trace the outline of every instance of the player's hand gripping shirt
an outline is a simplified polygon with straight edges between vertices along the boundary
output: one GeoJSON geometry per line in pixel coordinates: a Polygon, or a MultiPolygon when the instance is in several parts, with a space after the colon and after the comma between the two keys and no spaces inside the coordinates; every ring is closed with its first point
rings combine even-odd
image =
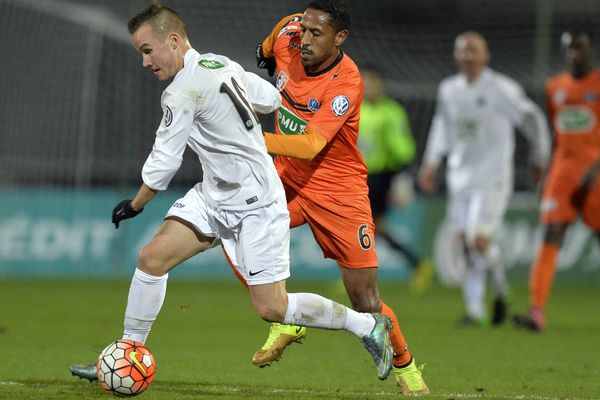
{"type": "Polygon", "coordinates": [[[366,176],[367,170],[357,145],[360,106],[363,95],[363,85],[361,76],[354,62],[343,52],[333,65],[325,70],[315,74],[308,73],[301,62],[300,53],[301,30],[300,23],[302,14],[296,14],[283,19],[263,42],[262,47],[265,56],[277,58],[276,86],[282,96],[282,103],[277,112],[276,133],[289,135],[302,134],[306,131],[326,137],[328,144],[312,161],[304,161],[280,156],[276,157],[275,163],[283,181],[302,193],[316,192],[337,194],[358,193],[367,194],[366,176]]]}
{"type": "Polygon", "coordinates": [[[185,54],[183,67],[164,91],[161,100],[163,118],[157,131],[153,148],[143,167],[142,176],[144,183],[155,190],[165,190],[181,164],[186,144],[197,154],[203,169],[202,191],[213,206],[234,210],[254,209],[271,203],[279,196],[283,195],[283,189],[272,160],[267,152],[260,124],[254,110],[263,113],[273,112],[280,104],[280,96],[271,84],[254,74],[244,71],[240,65],[225,57],[213,54],[201,54],[190,48],[185,54]]]}
{"type": "Polygon", "coordinates": [[[600,70],[595,69],[581,79],[575,79],[570,73],[566,72],[549,79],[546,86],[547,107],[550,119],[554,129],[555,143],[553,162],[589,166],[600,158],[600,70]]]}
{"type": "Polygon", "coordinates": [[[438,164],[443,156],[447,156],[447,180],[450,191],[455,193],[467,190],[487,188],[493,185],[512,188],[513,170],[513,156],[515,144],[514,127],[520,127],[531,143],[532,157],[539,165],[546,165],[550,150],[550,141],[548,129],[544,116],[538,106],[526,97],[520,86],[509,78],[490,69],[486,68],[475,82],[468,83],[463,74],[458,74],[445,79],[440,84],[437,96],[437,106],[429,135],[425,158],[426,162],[438,164]]]}

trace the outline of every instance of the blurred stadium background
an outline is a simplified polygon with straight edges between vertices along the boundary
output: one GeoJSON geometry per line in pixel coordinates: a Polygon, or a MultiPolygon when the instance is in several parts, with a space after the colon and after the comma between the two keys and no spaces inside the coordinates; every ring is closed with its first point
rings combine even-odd
{"type": "MultiPolygon", "coordinates": [[[[116,231],[110,223],[110,211],[119,200],[133,196],[139,184],[141,167],[151,148],[155,130],[161,118],[159,99],[165,85],[142,69],[140,56],[131,48],[125,22],[147,3],[142,0],[0,0],[1,63],[0,94],[0,277],[127,277],[133,269],[137,252],[155,230],[168,206],[201,176],[200,166],[189,153],[169,190],[158,197],[141,216],[116,231]]],[[[346,0],[354,18],[346,51],[358,64],[378,62],[385,73],[388,92],[407,107],[420,154],[423,150],[434,107],[434,97],[438,81],[456,71],[451,56],[454,37],[466,29],[478,30],[487,37],[493,54],[492,67],[518,80],[542,108],[544,79],[564,68],[558,40],[565,29],[585,29],[600,37],[600,2],[593,0],[346,0]]],[[[163,4],[175,8],[185,19],[192,44],[198,51],[224,54],[267,79],[266,73],[255,68],[254,48],[281,17],[304,9],[306,2],[287,0],[163,0],[163,4]]],[[[502,236],[513,278],[524,278],[540,237],[536,222],[537,202],[527,168],[526,144],[520,139],[516,157],[516,193],[502,236]]],[[[444,199],[417,196],[407,208],[393,211],[394,230],[425,254],[435,253],[439,266],[448,259],[441,241],[444,199]]],[[[561,259],[561,266],[573,280],[586,281],[598,276],[600,250],[580,224],[570,231],[561,259]]],[[[323,260],[308,230],[299,229],[292,234],[292,274],[309,277],[337,277],[337,269],[323,260]]],[[[190,261],[191,267],[176,270],[179,276],[214,277],[230,276],[218,249],[190,261]]],[[[408,275],[407,267],[383,246],[378,248],[384,277],[402,280],[408,275]]],[[[453,277],[441,273],[439,278],[450,283],[453,277]]]]}

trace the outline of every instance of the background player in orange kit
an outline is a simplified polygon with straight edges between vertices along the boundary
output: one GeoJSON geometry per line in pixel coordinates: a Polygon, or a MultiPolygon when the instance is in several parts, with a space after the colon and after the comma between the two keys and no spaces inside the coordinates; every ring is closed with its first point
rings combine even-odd
{"type": "Polygon", "coordinates": [[[545,327],[544,309],[547,303],[557,263],[559,251],[567,228],[580,214],[588,226],[594,231],[600,240],[600,183],[597,178],[600,166],[600,69],[592,68],[592,39],[589,33],[578,31],[563,34],[562,41],[570,69],[548,80],[546,90],[548,113],[555,132],[555,146],[552,158],[552,165],[545,184],[541,206],[541,220],[545,230],[544,240],[530,274],[530,307],[528,315],[514,315],[514,322],[518,326],[535,331],[542,331],[545,327]]]}
{"type": "MultiPolygon", "coordinates": [[[[271,74],[276,71],[276,85],[283,98],[282,106],[277,111],[276,134],[264,133],[269,153],[277,155],[275,163],[286,192],[292,228],[308,223],[325,257],[337,260],[347,293],[355,310],[376,310],[392,318],[393,326],[391,337],[395,353],[393,370],[398,384],[405,395],[420,395],[430,393],[408,349],[394,312],[380,300],[377,285],[377,259],[374,240],[374,227],[368,195],[366,166],[357,146],[360,108],[363,97],[363,83],[357,66],[340,48],[348,37],[351,15],[340,0],[317,0],[310,2],[304,14],[295,14],[282,19],[257,49],[257,60],[259,67],[267,68],[271,74]]],[[[267,342],[254,354],[253,363],[261,366],[268,365],[279,358],[287,345],[302,338],[305,333],[304,328],[281,325],[273,325],[267,342]]]]}

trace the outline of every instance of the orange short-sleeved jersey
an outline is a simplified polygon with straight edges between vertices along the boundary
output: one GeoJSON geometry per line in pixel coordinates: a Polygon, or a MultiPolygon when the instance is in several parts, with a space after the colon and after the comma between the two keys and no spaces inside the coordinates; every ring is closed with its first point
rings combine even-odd
{"type": "Polygon", "coordinates": [[[276,85],[282,96],[282,105],[277,112],[276,132],[280,134],[303,134],[305,130],[321,135],[327,139],[328,143],[322,151],[311,161],[304,161],[281,156],[276,157],[275,162],[281,179],[300,193],[309,194],[313,192],[338,194],[349,193],[369,193],[366,183],[367,169],[357,145],[360,109],[364,92],[363,83],[358,68],[348,55],[342,53],[333,65],[325,70],[315,74],[307,73],[300,59],[301,22],[302,14],[295,14],[281,20],[263,43],[264,55],[276,57],[277,73],[276,85]]]}
{"type": "Polygon", "coordinates": [[[577,164],[583,166],[589,166],[600,157],[600,70],[594,69],[582,79],[574,79],[570,73],[565,72],[547,80],[546,91],[548,113],[555,133],[555,145],[553,157],[553,163],[577,164]]]}

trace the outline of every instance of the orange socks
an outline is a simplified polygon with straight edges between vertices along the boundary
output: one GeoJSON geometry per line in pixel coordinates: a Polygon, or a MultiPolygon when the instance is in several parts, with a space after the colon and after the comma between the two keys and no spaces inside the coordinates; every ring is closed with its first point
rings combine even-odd
{"type": "Polygon", "coordinates": [[[530,290],[530,305],[543,310],[547,302],[554,277],[560,247],[556,244],[544,242],[536,260],[530,272],[529,282],[530,290]]]}
{"type": "Polygon", "coordinates": [[[393,361],[394,366],[398,367],[407,365],[411,361],[412,357],[408,350],[406,341],[400,329],[397,317],[392,309],[382,302],[382,308],[381,313],[391,318],[393,326],[390,335],[390,340],[395,353],[393,361]]]}

